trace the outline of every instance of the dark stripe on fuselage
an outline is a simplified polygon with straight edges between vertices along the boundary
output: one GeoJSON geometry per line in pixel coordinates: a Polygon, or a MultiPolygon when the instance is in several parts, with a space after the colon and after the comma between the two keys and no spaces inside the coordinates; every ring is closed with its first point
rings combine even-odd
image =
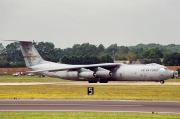
{"type": "Polygon", "coordinates": [[[24,56],[24,58],[41,58],[38,56],[24,56]]]}

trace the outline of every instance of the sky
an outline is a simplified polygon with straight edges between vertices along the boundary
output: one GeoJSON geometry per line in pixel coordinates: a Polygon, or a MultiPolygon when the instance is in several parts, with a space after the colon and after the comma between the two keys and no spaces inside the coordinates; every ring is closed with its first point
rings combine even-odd
{"type": "Polygon", "coordinates": [[[8,43],[1,40],[26,40],[30,41],[34,40],[37,42],[52,42],[56,48],[65,49],[63,48],[71,47],[75,44],[79,44],[88,43],[98,46],[99,44],[103,44],[106,47],[116,43],[119,46],[133,46],[141,43],[145,44],[154,43],[163,45],[172,44],[180,44],[180,0],[0,0],[0,41],[5,47],[8,43]]]}

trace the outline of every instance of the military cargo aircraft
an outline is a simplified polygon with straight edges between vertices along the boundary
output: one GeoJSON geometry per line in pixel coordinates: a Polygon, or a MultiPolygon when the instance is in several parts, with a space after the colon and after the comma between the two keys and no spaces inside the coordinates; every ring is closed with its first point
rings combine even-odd
{"type": "Polygon", "coordinates": [[[77,65],[61,64],[48,61],[45,61],[40,55],[34,46],[35,42],[33,41],[26,41],[8,40],[10,41],[14,41],[20,44],[20,48],[22,52],[25,62],[27,67],[33,70],[28,72],[34,72],[32,73],[38,72],[43,75],[51,76],[60,78],[62,79],[82,81],[85,80],[89,82],[90,83],[98,83],[96,82],[104,83],[108,83],[108,81],[153,81],[160,82],[162,85],[166,79],[173,77],[173,72],[171,71],[167,68],[165,66],[154,63],[148,64],[136,64],[132,65],[132,64],[111,63],[94,64],[86,65],[77,65]]]}

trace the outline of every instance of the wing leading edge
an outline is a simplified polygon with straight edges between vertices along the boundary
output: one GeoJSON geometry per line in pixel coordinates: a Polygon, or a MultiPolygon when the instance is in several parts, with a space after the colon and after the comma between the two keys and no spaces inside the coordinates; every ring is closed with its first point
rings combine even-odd
{"type": "Polygon", "coordinates": [[[124,64],[114,63],[104,63],[102,64],[98,64],[84,65],[65,65],[65,67],[59,68],[48,69],[42,70],[28,71],[29,72],[43,72],[47,71],[49,72],[64,71],[66,70],[71,71],[76,71],[82,68],[93,70],[95,68],[96,68],[100,67],[108,70],[119,66],[124,64]]]}

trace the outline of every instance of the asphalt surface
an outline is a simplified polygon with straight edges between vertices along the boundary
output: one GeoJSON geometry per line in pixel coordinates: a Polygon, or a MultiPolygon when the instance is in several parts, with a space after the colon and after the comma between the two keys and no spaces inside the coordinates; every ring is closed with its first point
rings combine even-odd
{"type": "Polygon", "coordinates": [[[134,101],[114,100],[0,100],[0,111],[3,112],[7,111],[8,112],[136,112],[155,113],[167,113],[180,114],[180,101],[134,101]]]}

